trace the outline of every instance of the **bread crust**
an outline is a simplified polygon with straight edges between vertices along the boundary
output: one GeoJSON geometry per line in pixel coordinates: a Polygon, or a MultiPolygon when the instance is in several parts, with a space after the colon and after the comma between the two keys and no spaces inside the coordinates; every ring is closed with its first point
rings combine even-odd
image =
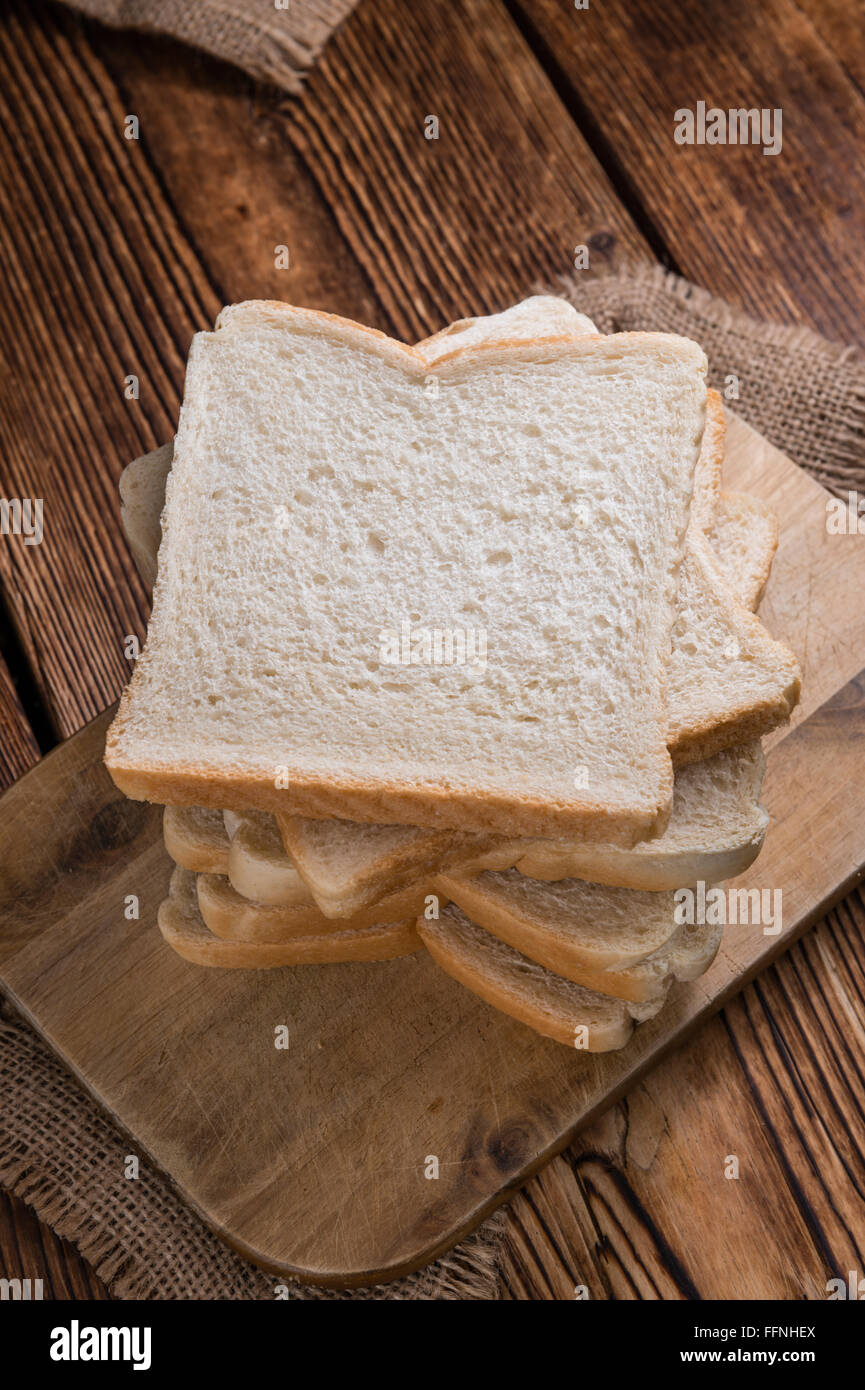
{"type": "Polygon", "coordinates": [[[314,904],[281,907],[251,902],[236,891],[225,877],[200,873],[196,879],[198,909],[204,924],[214,935],[224,939],[260,943],[279,943],[296,937],[364,929],[414,917],[423,907],[430,888],[427,884],[417,884],[388,896],[362,912],[343,918],[326,918],[314,904]]]}
{"type": "Polygon", "coordinates": [[[287,936],[278,941],[265,943],[220,938],[209,930],[202,919],[196,901],[195,875],[177,867],[172,876],[169,895],[158,908],[158,926],[165,940],[178,954],[194,964],[229,969],[266,969],[307,964],[331,964],[344,962],[385,960],[412,953],[422,948],[412,919],[372,925],[364,929],[347,928],[287,936]]]}
{"type": "MultiPolygon", "coordinates": [[[[139,764],[121,759],[110,745],[106,750],[106,766],[116,786],[131,799],[170,805],[305,815],[313,819],[344,819],[373,824],[400,824],[546,838],[577,838],[629,847],[664,830],[672,807],[673,774],[672,761],[658,759],[658,780],[662,788],[663,804],[646,803],[615,811],[600,802],[586,798],[577,806],[525,796],[384,781],[340,780],[303,774],[290,778],[287,789],[276,789],[272,775],[210,769],[190,764],[139,764]]],[[[122,728],[122,707],[111,730],[122,728]]]]}
{"type": "Polygon", "coordinates": [[[384,961],[422,950],[422,943],[411,920],[324,935],[308,935],[277,943],[262,944],[224,940],[203,929],[192,931],[171,899],[165,899],[158,909],[157,920],[162,936],[175,952],[191,963],[201,966],[229,969],[270,969],[290,966],[336,964],[349,962],[384,961]]]}
{"type": "Polygon", "coordinates": [[[466,948],[457,935],[442,927],[441,922],[431,923],[421,919],[416,926],[424,945],[440,968],[496,1010],[524,1024],[534,1031],[575,1050],[576,1028],[586,1026],[589,1046],[581,1050],[592,1052],[617,1050],[625,1045],[633,1032],[634,1023],[625,1006],[610,1010],[606,1019],[587,1022],[577,1006],[569,1005],[567,982],[538,966],[533,984],[528,985],[518,972],[491,968],[485,952],[466,948]]]}

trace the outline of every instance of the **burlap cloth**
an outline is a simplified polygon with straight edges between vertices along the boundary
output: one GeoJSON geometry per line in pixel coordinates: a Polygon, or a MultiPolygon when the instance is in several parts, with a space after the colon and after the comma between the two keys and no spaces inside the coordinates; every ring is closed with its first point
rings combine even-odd
{"type": "Polygon", "coordinates": [[[299,91],[304,72],[313,64],[332,33],[355,6],[358,0],[63,0],[72,7],[111,26],[170,35],[247,70],[252,76],[291,92],[299,91]]]}
{"type": "MultiPolygon", "coordinates": [[[[129,1145],[36,1036],[6,1008],[0,1022],[0,1182],[26,1200],[60,1234],[74,1241],[117,1296],[165,1299],[271,1299],[277,1281],[235,1255],[204,1227],[158,1176],[143,1164],[138,1183],[118,1180],[129,1145]]],[[[832,346],[808,331],[761,324],[660,269],[647,268],[614,277],[566,280],[553,287],[594,319],[603,331],[652,328],[682,333],[701,342],[709,355],[712,383],[722,388],[728,374],[739,378],[739,399],[732,403],[745,419],[836,492],[865,485],[865,361],[859,351],[832,346]]],[[[379,1289],[346,1293],[295,1287],[291,1296],[300,1299],[484,1299],[497,1297],[497,1255],[502,1221],[495,1217],[461,1247],[418,1274],[379,1289]]]]}

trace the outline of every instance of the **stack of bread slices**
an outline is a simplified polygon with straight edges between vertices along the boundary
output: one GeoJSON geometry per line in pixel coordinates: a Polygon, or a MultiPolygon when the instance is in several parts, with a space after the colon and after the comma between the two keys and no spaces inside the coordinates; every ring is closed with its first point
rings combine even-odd
{"type": "Polygon", "coordinates": [[[129,796],[164,803],[164,844],[177,865],[158,925],[172,948],[196,964],[245,969],[387,959],[425,948],[442,969],[493,1006],[569,1046],[599,1052],[623,1046],[636,1023],[658,1013],[672,984],[706,972],[719,948],[720,927],[681,918],[675,891],[741,874],[759,854],[769,819],[759,803],[763,766],[760,738],[789,717],[800,692],[796,659],[754,617],[778,543],[775,517],[760,500],[721,490],[725,418],[698,345],[666,334],[600,334],[564,300],[538,296],[493,317],[463,320],[411,349],[348,321],[268,302],[235,305],[193,343],[177,440],[129,466],[121,482],[124,525],[155,600],[147,644],[108,737],[106,765],[129,796]]]}

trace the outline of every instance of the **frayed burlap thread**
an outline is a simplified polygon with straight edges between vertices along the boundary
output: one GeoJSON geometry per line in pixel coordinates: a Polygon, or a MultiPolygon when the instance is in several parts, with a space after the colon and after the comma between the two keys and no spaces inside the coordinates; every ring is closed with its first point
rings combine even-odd
{"type": "Polygon", "coordinates": [[[354,7],[358,0],[292,0],[284,6],[272,0],[183,0],[66,0],[72,7],[111,26],[169,35],[246,70],[254,77],[292,93],[300,90],[304,73],[313,65],[329,38],[354,7]]]}

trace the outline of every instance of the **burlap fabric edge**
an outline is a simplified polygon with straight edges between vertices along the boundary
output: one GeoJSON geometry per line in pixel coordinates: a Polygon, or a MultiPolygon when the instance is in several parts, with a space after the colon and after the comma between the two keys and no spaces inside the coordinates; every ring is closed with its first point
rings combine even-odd
{"type": "Polygon", "coordinates": [[[294,94],[301,90],[304,74],[315,62],[334,31],[355,8],[357,0],[265,0],[200,0],[192,6],[185,0],[63,0],[70,7],[109,26],[171,36],[241,68],[255,78],[294,94]]]}

